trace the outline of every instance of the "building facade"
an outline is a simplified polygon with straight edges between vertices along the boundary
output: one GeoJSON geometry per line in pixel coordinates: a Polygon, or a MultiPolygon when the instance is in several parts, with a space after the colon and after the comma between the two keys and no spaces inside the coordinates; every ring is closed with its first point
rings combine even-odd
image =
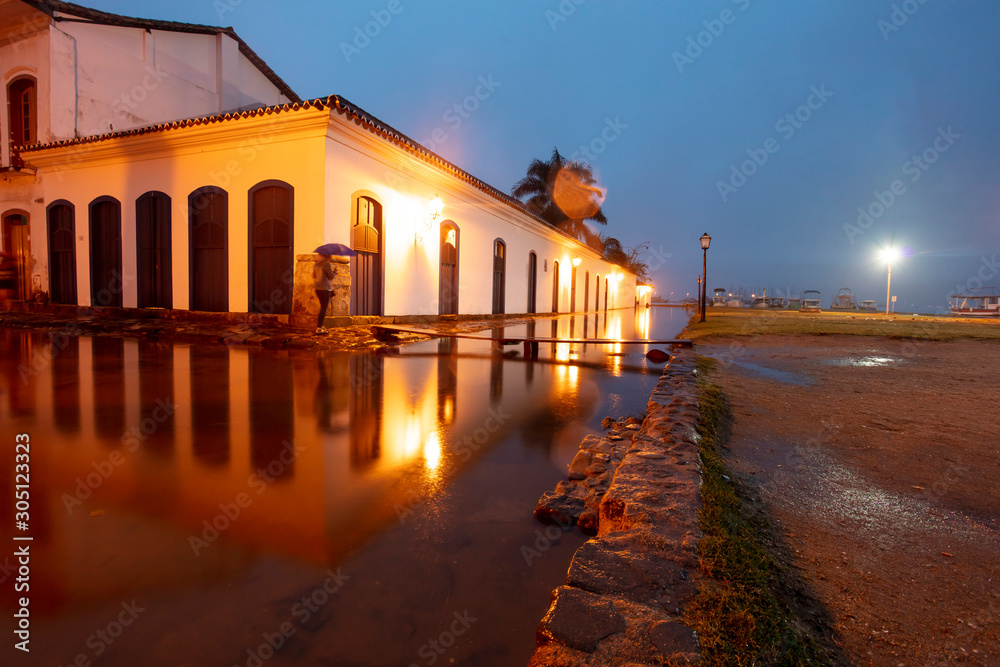
{"type": "Polygon", "coordinates": [[[19,257],[23,275],[19,296],[78,306],[144,308],[296,316],[296,267],[323,243],[338,242],[352,247],[350,297],[343,306],[353,315],[424,315],[595,311],[635,305],[636,277],[603,260],[597,252],[529,214],[519,202],[432,153],[340,96],[302,101],[229,29],[126,18],[59,2],[0,1],[0,65],[8,111],[0,189],[4,250],[19,257]]]}

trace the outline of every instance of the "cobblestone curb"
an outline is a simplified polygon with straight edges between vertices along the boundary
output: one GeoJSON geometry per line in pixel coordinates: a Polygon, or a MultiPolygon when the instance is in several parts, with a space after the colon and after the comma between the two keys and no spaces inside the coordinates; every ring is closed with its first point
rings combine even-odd
{"type": "Polygon", "coordinates": [[[700,661],[696,634],[681,622],[684,604],[696,594],[699,573],[696,547],[701,535],[698,523],[700,468],[697,431],[698,401],[694,351],[680,349],[673,354],[650,397],[641,428],[622,421],[608,438],[587,437],[569,469],[569,480],[541,498],[535,515],[544,522],[578,523],[583,531],[597,535],[578,549],[571,562],[566,583],[553,592],[551,606],[537,629],[537,649],[528,667],[622,666],[695,664],[700,661]],[[610,477],[606,490],[599,487],[610,477]]]}

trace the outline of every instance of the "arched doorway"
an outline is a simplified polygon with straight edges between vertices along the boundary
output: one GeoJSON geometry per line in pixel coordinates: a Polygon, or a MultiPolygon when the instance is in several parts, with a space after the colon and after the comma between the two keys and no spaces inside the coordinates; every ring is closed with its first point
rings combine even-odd
{"type": "Polygon", "coordinates": [[[189,310],[219,312],[228,312],[229,295],[228,267],[228,194],[222,189],[212,186],[207,186],[194,191],[188,198],[189,240],[189,310]]]}
{"type": "Polygon", "coordinates": [[[492,314],[503,314],[505,311],[505,282],[506,260],[506,246],[503,240],[496,238],[493,244],[493,279],[492,314]]]}
{"type": "Polygon", "coordinates": [[[553,261],[553,272],[552,295],[552,313],[559,313],[559,261],[553,261]]]}
{"type": "Polygon", "coordinates": [[[585,287],[583,307],[583,312],[589,312],[589,270],[585,274],[585,287]]]}
{"type": "Polygon", "coordinates": [[[459,256],[459,241],[458,228],[450,220],[441,224],[439,257],[440,261],[439,278],[439,314],[458,314],[459,300],[458,262],[459,256]]]}
{"type": "Polygon", "coordinates": [[[171,199],[163,192],[151,191],[140,196],[136,202],[136,248],[138,291],[138,308],[172,308],[172,263],[171,240],[171,199]]]}
{"type": "Polygon", "coordinates": [[[30,295],[29,271],[30,265],[30,246],[28,217],[26,213],[20,211],[12,210],[4,214],[2,220],[2,244],[0,248],[5,252],[14,256],[16,265],[15,300],[27,300],[30,295]]]}
{"type": "Polygon", "coordinates": [[[354,198],[351,243],[351,247],[358,255],[351,260],[352,274],[352,288],[351,315],[383,315],[382,288],[382,279],[383,219],[381,203],[369,196],[359,195],[354,198]]]}
{"type": "Polygon", "coordinates": [[[77,304],[76,252],[75,237],[75,213],[73,205],[65,200],[58,200],[47,206],[47,224],[49,255],[49,298],[52,303],[73,305],[77,304]]]}
{"type": "Polygon", "coordinates": [[[528,286],[527,313],[536,313],[537,309],[536,302],[537,280],[537,254],[533,251],[529,253],[528,270],[528,286]]]}
{"type": "Polygon", "coordinates": [[[250,230],[250,312],[269,314],[288,314],[290,310],[293,269],[292,245],[293,233],[293,188],[287,183],[273,180],[263,182],[253,187],[249,192],[250,230]]]}
{"type": "Polygon", "coordinates": [[[121,206],[118,200],[105,196],[94,200],[90,205],[90,255],[91,305],[99,307],[122,307],[124,282],[122,274],[121,217],[121,206]]]}

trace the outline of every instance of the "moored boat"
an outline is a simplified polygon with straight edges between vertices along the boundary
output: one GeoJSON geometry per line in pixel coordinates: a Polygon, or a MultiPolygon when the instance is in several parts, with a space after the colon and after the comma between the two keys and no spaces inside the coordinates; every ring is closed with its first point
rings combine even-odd
{"type": "Polygon", "coordinates": [[[849,288],[845,287],[840,289],[831,304],[831,310],[858,310],[858,304],[855,295],[849,288]]]}
{"type": "Polygon", "coordinates": [[[859,307],[859,311],[866,312],[878,312],[877,303],[875,300],[862,300],[859,307]]]}
{"type": "Polygon", "coordinates": [[[713,295],[711,299],[711,305],[716,306],[723,307],[727,305],[727,293],[725,289],[721,288],[715,288],[713,291],[713,295]]]}
{"type": "Polygon", "coordinates": [[[821,293],[817,290],[805,290],[803,294],[800,312],[812,312],[816,313],[821,312],[821,293]]]}
{"type": "Polygon", "coordinates": [[[951,293],[949,311],[954,315],[966,317],[1000,317],[1000,291],[995,287],[984,287],[975,289],[969,289],[959,293],[951,293]]]}

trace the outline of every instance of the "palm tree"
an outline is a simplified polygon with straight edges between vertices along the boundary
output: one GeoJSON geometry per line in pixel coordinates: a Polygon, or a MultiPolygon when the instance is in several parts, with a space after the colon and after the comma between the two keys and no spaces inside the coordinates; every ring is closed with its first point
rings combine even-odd
{"type": "Polygon", "coordinates": [[[587,164],[566,160],[555,147],[549,161],[535,159],[530,163],[525,176],[513,186],[512,195],[522,201],[530,211],[557,228],[588,243],[593,243],[595,234],[583,223],[587,220],[606,225],[608,221],[596,199],[603,197],[603,193],[597,186],[591,169],[587,164]]]}

